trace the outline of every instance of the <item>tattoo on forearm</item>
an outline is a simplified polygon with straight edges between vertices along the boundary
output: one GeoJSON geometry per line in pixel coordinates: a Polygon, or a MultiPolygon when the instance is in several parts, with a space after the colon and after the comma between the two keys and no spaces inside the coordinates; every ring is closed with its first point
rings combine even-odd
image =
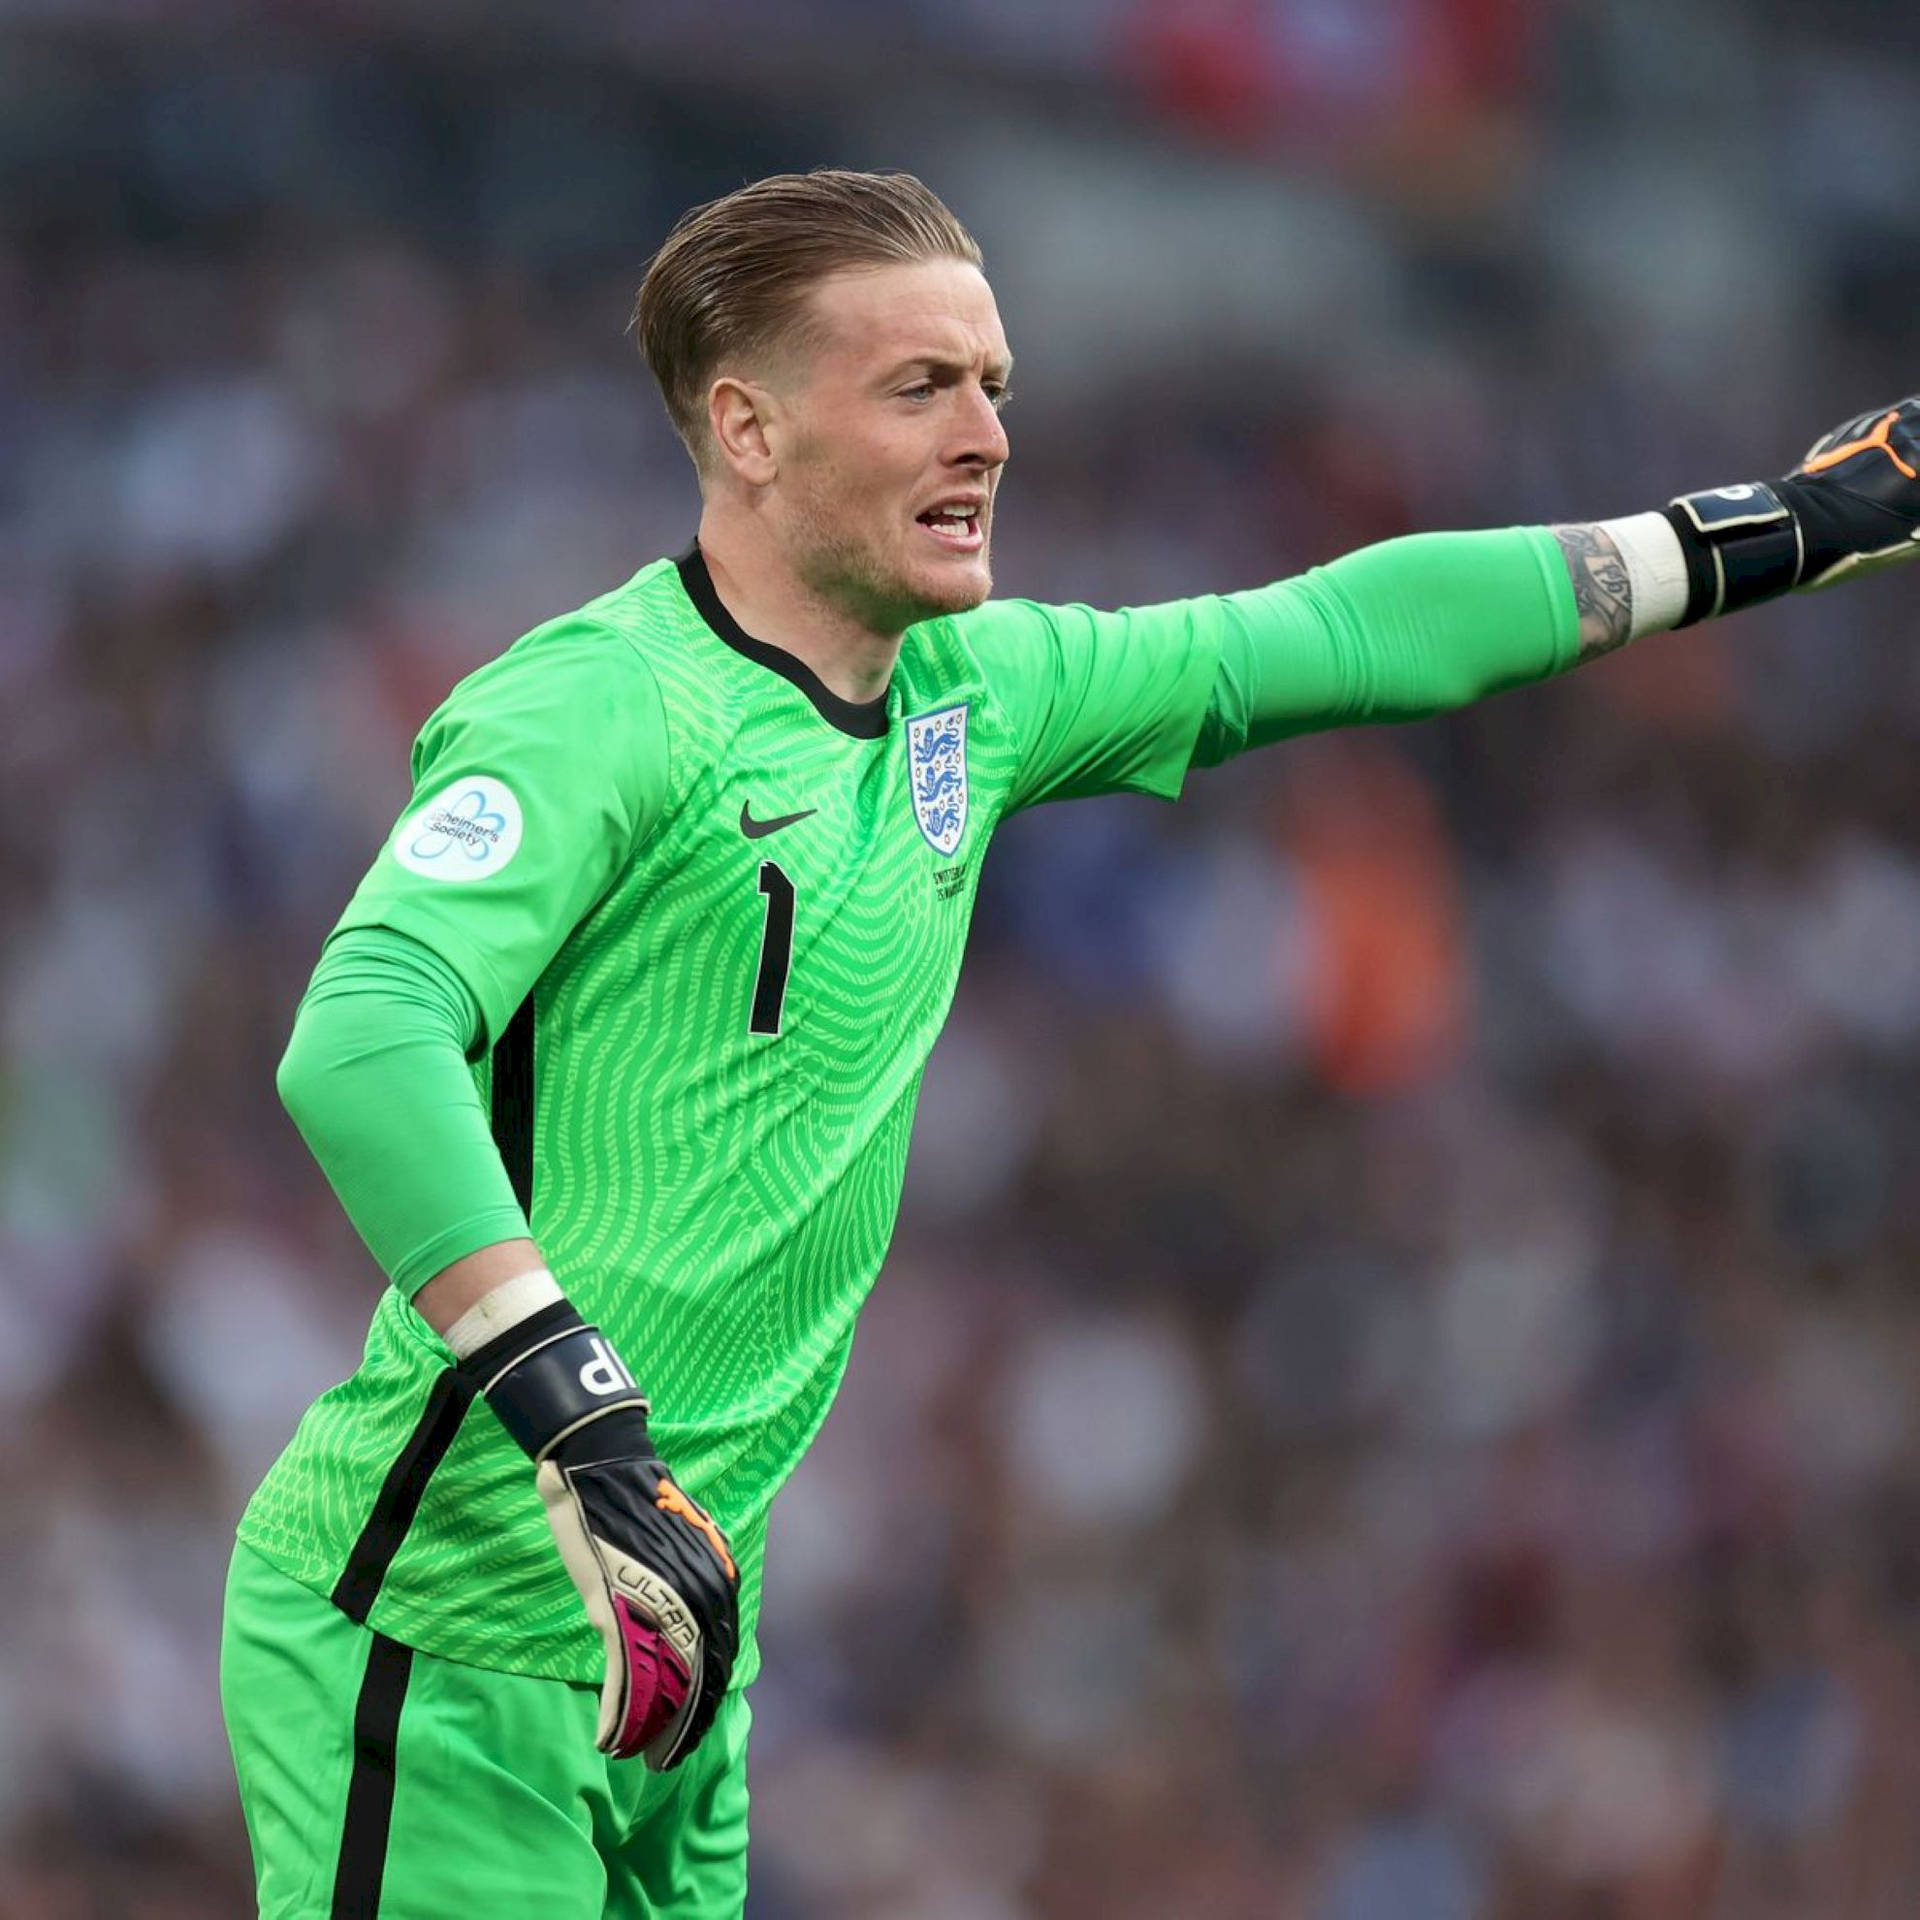
{"type": "Polygon", "coordinates": [[[1613,539],[1597,525],[1559,525],[1552,529],[1562,550],[1574,588],[1579,618],[1578,657],[1583,660],[1613,651],[1632,638],[1632,590],[1629,572],[1613,539]]]}

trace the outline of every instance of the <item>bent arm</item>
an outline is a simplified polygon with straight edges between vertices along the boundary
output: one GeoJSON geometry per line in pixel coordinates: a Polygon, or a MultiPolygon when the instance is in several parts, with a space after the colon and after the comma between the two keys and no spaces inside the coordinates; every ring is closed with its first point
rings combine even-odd
{"type": "Polygon", "coordinates": [[[469,1066],[501,1034],[566,935],[604,890],[664,804],[667,752],[664,717],[651,671],[631,638],[583,613],[547,623],[462,682],[423,727],[413,758],[414,797],[324,949],[278,1074],[280,1095],[375,1259],[434,1328],[444,1334],[480,1299],[540,1266],[469,1066]],[[449,873],[442,817],[462,813],[500,829],[476,856],[483,864],[449,873]]]}
{"type": "Polygon", "coordinates": [[[344,930],[328,943],[303,1001],[276,1079],[282,1101],[378,1264],[440,1332],[493,1286],[540,1264],[494,1140],[467,1058],[483,1036],[480,1006],[457,973],[426,946],[404,934],[375,926],[344,930]]]}

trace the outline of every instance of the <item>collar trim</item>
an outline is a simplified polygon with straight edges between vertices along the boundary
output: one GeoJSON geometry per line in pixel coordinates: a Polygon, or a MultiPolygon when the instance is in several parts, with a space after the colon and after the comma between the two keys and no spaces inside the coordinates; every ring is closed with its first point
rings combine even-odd
{"type": "Polygon", "coordinates": [[[782,676],[800,690],[825,720],[839,731],[859,739],[883,739],[888,732],[887,693],[865,702],[848,701],[829,688],[808,665],[790,651],[748,635],[721,601],[697,541],[674,560],[682,587],[700,616],[719,639],[750,660],[782,676]]]}

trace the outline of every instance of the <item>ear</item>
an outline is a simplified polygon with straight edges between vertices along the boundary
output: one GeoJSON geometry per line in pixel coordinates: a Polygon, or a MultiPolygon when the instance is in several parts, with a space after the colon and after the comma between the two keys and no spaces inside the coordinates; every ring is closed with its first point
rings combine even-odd
{"type": "Polygon", "coordinates": [[[769,429],[773,424],[778,404],[769,390],[730,375],[714,380],[707,397],[710,432],[714,448],[723,465],[745,483],[756,487],[768,485],[777,477],[778,464],[771,447],[769,429]]]}

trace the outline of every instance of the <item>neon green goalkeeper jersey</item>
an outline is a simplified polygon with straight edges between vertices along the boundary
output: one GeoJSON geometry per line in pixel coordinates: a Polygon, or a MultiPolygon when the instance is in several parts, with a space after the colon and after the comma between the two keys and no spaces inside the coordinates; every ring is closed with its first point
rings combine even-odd
{"type": "MultiPolygon", "coordinates": [[[[514,1191],[465,1210],[422,1203],[384,1257],[390,1274],[358,1372],[317,1401],[246,1511],[241,1536],[284,1570],[398,1641],[475,1665],[597,1683],[603,1652],[556,1551],[526,1461],[408,1301],[414,1289],[462,1253],[530,1230],[572,1301],[608,1331],[654,1405],[652,1432],[674,1473],[729,1531],[741,1569],[742,1652],[734,1683],[751,1679],[765,1527],[771,1501],[825,1417],[894,1223],[919,1076],[949,1007],[985,850],[1000,818],[1041,800],[1127,789],[1173,797],[1188,767],[1315,727],[1422,716],[1558,670],[1575,660],[1579,621],[1567,568],[1547,530],[1518,529],[1395,540],[1270,587],[1117,613],[999,601],[909,630],[883,700],[839,700],[791,655],[745,635],[721,605],[697,550],[536,631],[458,686],[416,742],[413,800],[339,924],[406,936],[454,969],[480,1010],[478,1080],[514,1191]]],[[[345,1115],[346,1132],[404,1157],[411,1139],[345,1115]]],[[[361,1199],[385,1178],[382,1160],[348,1178],[361,1199]]]]}
{"type": "MultiPolygon", "coordinates": [[[[909,630],[884,699],[857,705],[837,697],[791,655],[748,637],[724,610],[696,549],[530,635],[457,686],[416,742],[413,800],[339,925],[395,929],[430,948],[460,973],[481,1007],[492,1054],[477,1068],[536,1243],[573,1303],[608,1332],[653,1403],[652,1430],[663,1458],[730,1534],[742,1572],[742,1685],[758,1667],[753,1638],[768,1506],[826,1416],[895,1219],[920,1075],[951,1001],[986,846],[1006,813],[1048,798],[1124,789],[1175,795],[1213,690],[1223,599],[1118,614],[1002,601],[909,630]]],[[[489,1411],[462,1392],[447,1349],[407,1302],[432,1261],[384,1294],[358,1372],[317,1401],[247,1509],[240,1534],[275,1563],[397,1640],[479,1666],[597,1683],[604,1653],[554,1547],[526,1460],[489,1411]]]]}

